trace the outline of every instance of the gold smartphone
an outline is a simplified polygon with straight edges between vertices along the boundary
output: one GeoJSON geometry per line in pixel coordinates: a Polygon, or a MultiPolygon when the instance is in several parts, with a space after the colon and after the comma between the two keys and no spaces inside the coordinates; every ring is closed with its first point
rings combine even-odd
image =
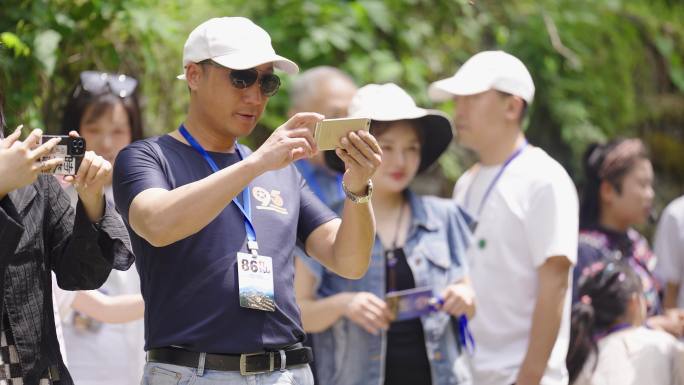
{"type": "Polygon", "coordinates": [[[339,141],[343,136],[347,135],[350,131],[369,130],[371,120],[367,118],[342,118],[340,119],[326,119],[318,122],[315,127],[314,138],[320,151],[332,150],[339,146],[339,141]]]}

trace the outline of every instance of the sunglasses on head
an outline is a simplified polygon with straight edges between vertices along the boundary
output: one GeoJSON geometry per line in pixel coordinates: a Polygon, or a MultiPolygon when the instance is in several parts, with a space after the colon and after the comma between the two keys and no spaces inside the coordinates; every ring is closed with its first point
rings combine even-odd
{"type": "Polygon", "coordinates": [[[132,95],[137,87],[138,83],[135,78],[122,74],[115,74],[93,71],[85,71],[80,73],[80,87],[78,87],[74,93],[74,97],[77,97],[81,89],[82,89],[92,94],[102,94],[110,92],[122,98],[132,95]]]}
{"type": "MultiPolygon", "coordinates": [[[[241,89],[245,89],[250,87],[258,81],[260,90],[264,96],[270,97],[276,94],[279,89],[281,83],[279,77],[273,73],[260,71],[254,68],[240,70],[230,69],[229,77],[232,85],[236,88],[241,89]]],[[[209,59],[199,63],[202,64],[209,64],[221,68],[227,68],[209,59]]]]}

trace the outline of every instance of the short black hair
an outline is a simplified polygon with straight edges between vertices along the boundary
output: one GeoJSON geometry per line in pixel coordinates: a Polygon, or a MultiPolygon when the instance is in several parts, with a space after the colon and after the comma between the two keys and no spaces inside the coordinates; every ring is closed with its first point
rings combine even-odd
{"type": "Polygon", "coordinates": [[[523,106],[520,114],[518,118],[519,125],[523,123],[526,117],[528,109],[528,104],[526,100],[519,96],[515,95],[502,91],[496,90],[501,96],[508,97],[512,97],[517,96],[515,97],[520,97],[523,102],[523,106]]]}

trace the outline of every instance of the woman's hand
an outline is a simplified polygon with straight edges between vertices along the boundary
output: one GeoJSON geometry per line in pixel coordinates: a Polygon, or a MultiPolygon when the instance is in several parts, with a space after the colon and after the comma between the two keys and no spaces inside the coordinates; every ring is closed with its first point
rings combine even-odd
{"type": "MultiPolygon", "coordinates": [[[[82,202],[91,222],[98,222],[104,214],[104,187],[111,183],[112,173],[112,166],[107,160],[91,151],[86,151],[80,166],[75,176],[66,176],[64,180],[69,183],[73,184],[82,202]]],[[[79,137],[78,132],[72,131],[68,134],[73,137],[79,137]]]]}
{"type": "Polygon", "coordinates": [[[392,319],[392,316],[387,305],[384,301],[373,294],[368,292],[359,292],[357,293],[350,293],[350,300],[345,310],[345,316],[353,322],[360,326],[369,333],[377,335],[380,330],[387,330],[392,319]]]}
{"type": "Polygon", "coordinates": [[[45,162],[39,162],[40,158],[50,153],[59,142],[60,138],[54,138],[44,144],[40,144],[42,133],[41,129],[34,129],[23,142],[19,140],[22,126],[19,126],[12,134],[0,141],[0,198],[15,190],[30,184],[34,182],[42,171],[50,170],[63,162],[63,159],[56,158],[45,162]]]}

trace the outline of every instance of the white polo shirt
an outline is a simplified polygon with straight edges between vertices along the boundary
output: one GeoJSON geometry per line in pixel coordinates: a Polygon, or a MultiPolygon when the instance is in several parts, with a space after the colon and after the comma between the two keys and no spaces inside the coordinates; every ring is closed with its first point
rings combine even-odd
{"type": "MultiPolygon", "coordinates": [[[[479,221],[468,254],[471,280],[476,294],[477,310],[471,326],[476,345],[473,359],[474,383],[480,385],[509,385],[514,382],[527,350],[538,285],[537,269],[551,256],[566,256],[573,265],[577,261],[579,206],[575,186],[563,167],[542,150],[528,145],[506,168],[484,203],[479,219],[477,212],[486,190],[502,166],[480,167],[469,171],[459,179],[454,192],[455,199],[479,221]]],[[[571,292],[569,288],[565,298],[563,317],[559,333],[542,380],[541,385],[567,385],[568,377],[565,362],[570,336],[570,314],[571,292]]],[[[573,276],[569,271],[568,280],[573,276]]]]}
{"type": "Polygon", "coordinates": [[[679,285],[679,289],[677,307],[684,308],[684,195],[671,202],[665,209],[658,224],[657,230],[655,235],[654,250],[657,258],[656,275],[665,283],[671,283],[679,285]]]}

